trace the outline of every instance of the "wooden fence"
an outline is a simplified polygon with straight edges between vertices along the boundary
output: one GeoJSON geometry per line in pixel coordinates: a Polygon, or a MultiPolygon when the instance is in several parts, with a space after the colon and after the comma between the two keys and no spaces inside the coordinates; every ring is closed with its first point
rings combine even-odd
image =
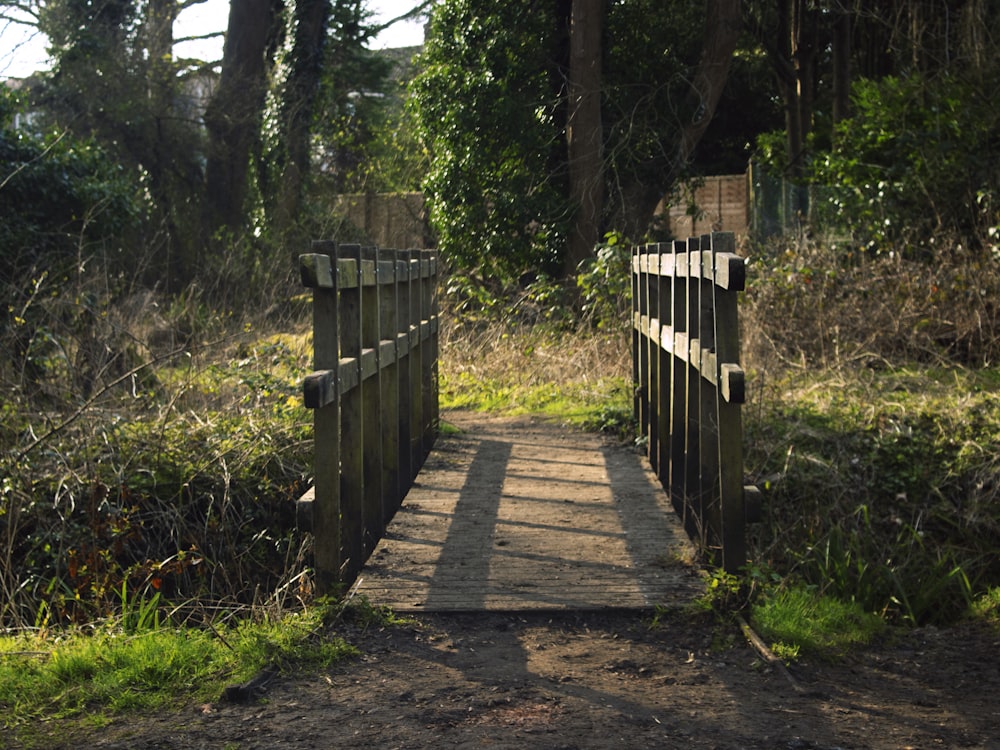
{"type": "Polygon", "coordinates": [[[304,381],[305,405],[314,410],[315,439],[314,486],[299,502],[299,524],[313,532],[317,592],[328,593],[353,582],[412,484],[436,438],[438,423],[437,255],[432,250],[395,251],[317,241],[311,254],[299,256],[303,284],[313,289],[314,343],[314,371],[304,381]]]}
{"type": "Polygon", "coordinates": [[[745,263],[736,253],[733,233],[716,233],[698,238],[633,248],[632,269],[633,313],[633,368],[636,415],[651,466],[665,487],[688,532],[713,562],[734,573],[746,563],[745,526],[756,502],[756,489],[743,487],[743,466],[741,408],[745,395],[744,374],[739,364],[739,341],[737,295],[745,286],[745,263]]]}

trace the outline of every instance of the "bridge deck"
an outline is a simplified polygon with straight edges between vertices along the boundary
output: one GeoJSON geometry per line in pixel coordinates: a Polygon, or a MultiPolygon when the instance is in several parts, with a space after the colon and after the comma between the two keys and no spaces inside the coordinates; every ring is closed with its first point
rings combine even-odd
{"type": "Polygon", "coordinates": [[[691,562],[695,554],[661,487],[635,454],[605,442],[602,438],[530,418],[488,418],[480,414],[448,413],[441,418],[462,432],[442,435],[389,528],[362,571],[358,590],[376,605],[388,605],[397,611],[560,610],[564,609],[645,608],[688,600],[703,589],[691,562]]]}

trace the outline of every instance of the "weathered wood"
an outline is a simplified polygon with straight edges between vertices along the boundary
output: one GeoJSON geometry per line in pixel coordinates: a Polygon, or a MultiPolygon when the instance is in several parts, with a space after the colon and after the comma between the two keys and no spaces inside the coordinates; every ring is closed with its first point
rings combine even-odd
{"type": "Polygon", "coordinates": [[[423,342],[421,338],[420,314],[422,303],[421,296],[423,291],[421,283],[421,260],[419,251],[412,251],[408,258],[408,284],[409,288],[408,303],[408,313],[410,349],[409,365],[410,407],[410,433],[409,437],[411,480],[415,478],[424,460],[422,422],[423,424],[423,387],[422,370],[423,342]]]}
{"type": "Polygon", "coordinates": [[[385,522],[383,517],[382,416],[381,411],[380,322],[379,287],[377,281],[376,248],[361,248],[361,345],[363,349],[361,400],[363,428],[362,436],[363,444],[363,555],[366,560],[384,532],[385,522]]]}
{"type": "Polygon", "coordinates": [[[353,271],[354,283],[341,285],[340,291],[340,312],[341,352],[343,357],[353,359],[358,385],[341,394],[341,494],[342,540],[346,579],[353,580],[359,572],[365,557],[365,491],[364,446],[365,419],[363,399],[363,381],[361,367],[362,343],[362,288],[360,282],[360,245],[341,245],[340,257],[348,261],[338,268],[338,276],[344,276],[353,271]]]}
{"type": "Polygon", "coordinates": [[[398,304],[396,250],[378,249],[378,259],[380,350],[380,362],[383,368],[382,378],[380,383],[382,451],[383,455],[383,518],[386,524],[391,520],[409,485],[401,481],[399,466],[399,372],[397,346],[397,308],[398,304]]]}
{"type": "Polygon", "coordinates": [[[689,534],[709,557],[729,571],[735,571],[745,563],[746,547],[747,494],[742,485],[742,427],[739,408],[745,399],[745,377],[740,365],[736,293],[745,289],[745,263],[736,255],[733,234],[718,233],[672,243],[633,249],[633,375],[637,391],[635,407],[641,435],[649,441],[649,463],[668,492],[689,534]]]}
{"type": "Polygon", "coordinates": [[[598,435],[567,431],[564,427],[528,417],[507,418],[468,413],[442,415],[459,429],[444,438],[421,470],[421,482],[413,488],[363,572],[359,592],[376,605],[387,605],[400,612],[461,611],[592,610],[627,608],[650,610],[669,601],[690,600],[704,589],[695,567],[682,562],[694,558],[694,551],[655,478],[633,452],[605,445],[598,435]]]}
{"type": "Polygon", "coordinates": [[[397,267],[399,283],[398,287],[397,350],[399,365],[399,437],[400,449],[399,454],[401,481],[404,486],[409,486],[416,474],[411,447],[413,409],[412,404],[414,397],[411,373],[413,356],[410,334],[412,283],[410,272],[410,263],[411,251],[405,250],[398,253],[397,267]]]}
{"type": "MultiPolygon", "coordinates": [[[[314,411],[314,498],[310,515],[312,530],[315,538],[314,555],[317,589],[331,592],[339,581],[342,564],[340,509],[340,421],[339,398],[324,403],[314,411]]],[[[334,243],[318,242],[312,245],[316,253],[299,267],[319,269],[309,277],[316,280],[313,296],[314,367],[337,373],[339,362],[339,320],[336,282],[332,270],[336,268],[336,247],[334,243]]]]}
{"type": "Polygon", "coordinates": [[[314,290],[315,371],[306,377],[302,389],[306,405],[314,410],[316,453],[314,487],[299,500],[296,517],[315,535],[316,586],[322,594],[354,581],[409,487],[436,434],[437,382],[436,256],[431,251],[398,252],[325,242],[314,244],[313,252],[299,257],[302,282],[314,290]]]}

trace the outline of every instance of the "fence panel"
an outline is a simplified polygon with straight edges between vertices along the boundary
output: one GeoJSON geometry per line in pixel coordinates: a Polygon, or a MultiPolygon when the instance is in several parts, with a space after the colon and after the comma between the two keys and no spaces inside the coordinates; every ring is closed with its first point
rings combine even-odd
{"type": "Polygon", "coordinates": [[[716,233],[682,241],[633,248],[633,367],[636,415],[651,467],[665,488],[688,532],[713,562],[733,573],[746,563],[745,533],[748,498],[754,490],[743,487],[742,425],[740,408],[745,398],[743,370],[739,366],[739,341],[737,295],[745,286],[745,263],[736,254],[733,233],[716,233]]]}
{"type": "Polygon", "coordinates": [[[315,441],[314,486],[299,502],[299,523],[313,532],[317,591],[327,593],[354,582],[367,556],[372,552],[410,486],[437,433],[437,257],[433,251],[394,251],[317,241],[311,253],[299,257],[303,284],[313,289],[314,371],[304,379],[305,405],[314,410],[315,441]]]}

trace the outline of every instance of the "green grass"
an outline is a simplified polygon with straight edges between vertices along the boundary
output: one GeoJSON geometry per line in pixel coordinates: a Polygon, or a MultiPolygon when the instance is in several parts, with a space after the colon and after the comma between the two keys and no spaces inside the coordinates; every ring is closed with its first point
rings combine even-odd
{"type": "Polygon", "coordinates": [[[972,618],[991,623],[994,626],[1000,628],[1000,586],[989,589],[978,598],[977,598],[970,608],[969,614],[972,618]]]}
{"type": "Polygon", "coordinates": [[[885,627],[884,621],[876,615],[866,612],[857,602],[844,602],[834,597],[820,595],[814,590],[801,585],[790,588],[775,588],[769,591],[752,607],[752,621],[755,628],[780,658],[789,661],[807,655],[820,658],[836,658],[853,648],[867,644],[885,627]]]}
{"type": "Polygon", "coordinates": [[[996,530],[1000,524],[1000,399],[995,371],[916,366],[896,369],[834,368],[789,371],[781,380],[759,387],[745,410],[746,468],[754,482],[766,488],[764,523],[754,528],[752,556],[758,564],[798,578],[841,600],[860,602],[864,609],[910,625],[945,624],[961,618],[975,598],[1000,582],[1000,567],[995,552],[996,530]]]}
{"type": "MultiPolygon", "coordinates": [[[[167,709],[191,702],[208,702],[218,700],[225,685],[244,682],[266,668],[288,673],[303,669],[321,669],[357,654],[355,649],[331,631],[330,622],[344,615],[342,610],[319,604],[307,610],[255,621],[247,620],[230,627],[180,628],[152,627],[129,634],[118,625],[89,632],[77,631],[34,633],[0,637],[0,720],[6,728],[31,733],[30,724],[42,719],[76,719],[99,724],[122,712],[167,709]]],[[[360,608],[360,616],[370,620],[383,614],[360,608]]]]}

